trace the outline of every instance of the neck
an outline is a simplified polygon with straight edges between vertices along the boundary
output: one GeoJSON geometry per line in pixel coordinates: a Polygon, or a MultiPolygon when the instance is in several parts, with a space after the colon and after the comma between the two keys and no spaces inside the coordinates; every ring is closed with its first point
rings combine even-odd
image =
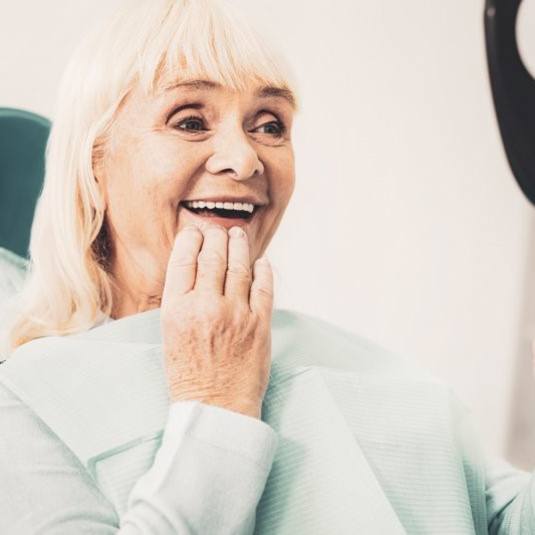
{"type": "Polygon", "coordinates": [[[111,315],[112,319],[117,319],[139,313],[154,309],[159,308],[161,303],[161,296],[141,295],[136,295],[134,300],[133,296],[123,294],[121,299],[114,298],[114,303],[111,315]]]}
{"type": "Polygon", "coordinates": [[[154,309],[160,307],[163,290],[164,280],[157,266],[151,264],[149,269],[142,269],[136,263],[128,262],[113,262],[112,271],[113,288],[112,292],[113,303],[111,317],[116,319],[154,309]]]}

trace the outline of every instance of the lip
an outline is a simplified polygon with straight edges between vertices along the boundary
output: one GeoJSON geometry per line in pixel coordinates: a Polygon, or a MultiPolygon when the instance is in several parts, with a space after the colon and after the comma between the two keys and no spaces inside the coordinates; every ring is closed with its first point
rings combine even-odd
{"type": "MultiPolygon", "coordinates": [[[[259,218],[259,213],[263,211],[263,206],[257,206],[251,217],[245,221],[243,218],[229,218],[212,215],[208,216],[202,216],[187,209],[185,206],[179,205],[179,216],[186,225],[190,223],[203,225],[212,224],[223,226],[227,230],[234,226],[242,227],[245,230],[259,218]]],[[[237,202],[248,202],[246,201],[234,201],[237,202]]],[[[217,202],[225,202],[220,200],[217,202]]],[[[232,201],[227,201],[228,202],[234,202],[232,201]]]]}

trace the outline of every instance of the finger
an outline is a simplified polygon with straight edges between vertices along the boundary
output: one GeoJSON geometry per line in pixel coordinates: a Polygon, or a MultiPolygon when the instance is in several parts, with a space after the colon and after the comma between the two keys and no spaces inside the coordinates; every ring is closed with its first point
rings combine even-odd
{"type": "Polygon", "coordinates": [[[273,275],[270,263],[266,257],[262,257],[254,262],[253,275],[253,280],[250,293],[250,308],[260,316],[266,318],[270,317],[273,305],[273,275]]]}
{"type": "Polygon", "coordinates": [[[225,296],[248,303],[252,279],[249,251],[249,241],[246,233],[240,226],[234,226],[229,231],[228,254],[228,264],[225,283],[225,296]]]}
{"type": "Polygon", "coordinates": [[[227,254],[228,234],[226,229],[218,225],[211,225],[203,229],[204,237],[202,247],[197,259],[197,275],[194,290],[205,291],[222,295],[224,288],[225,275],[227,266],[227,254]]]}
{"type": "Polygon", "coordinates": [[[173,296],[182,295],[192,290],[195,282],[197,266],[197,259],[203,240],[203,235],[201,231],[194,226],[188,226],[178,232],[176,236],[167,267],[162,300],[173,296]]]}

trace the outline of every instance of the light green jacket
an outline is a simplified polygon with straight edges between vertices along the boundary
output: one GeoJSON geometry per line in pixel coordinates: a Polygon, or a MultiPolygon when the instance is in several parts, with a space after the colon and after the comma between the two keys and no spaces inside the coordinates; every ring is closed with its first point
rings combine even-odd
{"type": "MultiPolygon", "coordinates": [[[[262,419],[278,435],[278,445],[265,487],[259,491],[255,522],[242,530],[216,530],[210,534],[255,532],[263,535],[336,534],[394,535],[401,534],[535,534],[535,494],[532,476],[501,463],[486,464],[471,436],[467,414],[445,386],[371,342],[310,316],[276,309],[272,325],[272,363],[270,383],[263,404],[262,419]]],[[[131,489],[150,468],[159,449],[169,409],[160,336],[160,309],[113,321],[77,335],[38,339],[22,346],[0,368],[0,386],[31,409],[42,422],[42,430],[71,451],[97,492],[118,518],[126,512],[131,489]]],[[[40,459],[20,458],[15,450],[8,462],[17,463],[21,471],[18,489],[3,488],[0,472],[0,493],[23,492],[24,486],[32,486],[32,473],[47,466],[40,459]]],[[[111,514],[108,527],[98,531],[87,512],[74,520],[77,530],[69,533],[115,533],[111,514]]],[[[217,525],[218,509],[200,499],[199,510],[217,525]]],[[[50,474],[50,487],[41,491],[55,493],[54,476],[50,474]]],[[[227,475],[229,490],[239,483],[227,475]]],[[[51,528],[46,535],[65,532],[51,528]]],[[[233,502],[248,499],[238,495],[233,502]]],[[[192,527],[186,533],[199,533],[192,527]]],[[[193,489],[198,482],[188,481],[193,489]]]]}

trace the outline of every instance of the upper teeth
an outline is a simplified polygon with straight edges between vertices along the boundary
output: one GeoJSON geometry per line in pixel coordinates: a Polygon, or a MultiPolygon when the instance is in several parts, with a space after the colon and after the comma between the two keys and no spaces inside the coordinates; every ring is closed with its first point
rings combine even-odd
{"type": "Polygon", "coordinates": [[[247,211],[250,213],[252,213],[254,209],[254,205],[250,203],[228,202],[197,201],[185,201],[184,204],[189,207],[196,208],[206,208],[211,209],[215,208],[233,210],[238,210],[247,211]]]}

